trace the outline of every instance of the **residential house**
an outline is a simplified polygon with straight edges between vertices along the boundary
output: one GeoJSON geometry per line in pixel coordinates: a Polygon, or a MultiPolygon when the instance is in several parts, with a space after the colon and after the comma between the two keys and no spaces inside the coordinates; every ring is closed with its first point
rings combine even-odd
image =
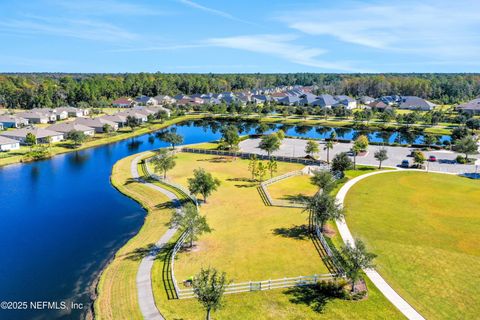
{"type": "Polygon", "coordinates": [[[4,152],[13,150],[17,150],[20,148],[20,144],[17,140],[1,136],[0,137],[0,151],[4,152]]]}
{"type": "Polygon", "coordinates": [[[324,94],[317,96],[316,100],[312,102],[312,106],[319,106],[325,108],[331,108],[337,104],[339,102],[338,101],[334,99],[334,97],[328,94],[324,94]]]}
{"type": "Polygon", "coordinates": [[[41,114],[42,114],[49,118],[49,122],[55,122],[58,120],[64,120],[68,118],[68,113],[65,111],[59,110],[61,111],[57,111],[57,109],[43,108],[35,108],[30,110],[31,112],[35,112],[41,114]]]}
{"type": "Polygon", "coordinates": [[[61,107],[56,109],[57,113],[60,112],[66,112],[68,117],[82,117],[87,116],[89,115],[89,111],[88,109],[84,109],[68,106],[70,107],[61,107]]]}
{"type": "Polygon", "coordinates": [[[466,103],[461,104],[456,107],[456,110],[459,111],[471,114],[480,114],[480,98],[476,98],[476,99],[470,101],[466,103]]]}
{"type": "Polygon", "coordinates": [[[399,106],[400,109],[417,110],[428,111],[433,110],[436,106],[437,105],[427,100],[414,96],[406,96],[401,98],[399,106]]]}
{"type": "Polygon", "coordinates": [[[133,110],[135,109],[130,109],[132,110],[128,110],[117,113],[117,115],[128,117],[130,116],[135,118],[135,119],[139,120],[144,123],[148,121],[148,114],[145,114],[144,112],[133,110]]]}
{"type": "Polygon", "coordinates": [[[25,128],[17,129],[9,131],[4,132],[0,135],[2,136],[19,141],[21,144],[25,144],[26,137],[29,133],[33,134],[36,138],[36,142],[40,144],[41,143],[53,143],[61,141],[64,139],[63,133],[58,132],[46,129],[34,127],[27,127],[25,128]]]}
{"type": "Polygon", "coordinates": [[[95,132],[95,129],[84,125],[72,122],[67,122],[69,123],[63,123],[53,124],[46,129],[50,130],[63,133],[65,135],[73,131],[79,131],[84,133],[85,135],[90,136],[94,136],[95,132]]]}
{"type": "Polygon", "coordinates": [[[56,120],[56,116],[54,116],[52,121],[52,117],[43,113],[34,112],[30,111],[25,111],[27,112],[18,113],[17,116],[18,116],[27,120],[28,120],[28,123],[33,124],[45,124],[50,122],[54,122],[56,120]]]}
{"type": "Polygon", "coordinates": [[[384,101],[380,100],[376,100],[367,105],[367,108],[369,108],[380,111],[383,111],[387,109],[393,109],[391,105],[385,103],[384,101]]]}
{"type": "Polygon", "coordinates": [[[3,123],[0,123],[0,131],[4,130],[4,128],[3,123]]]}
{"type": "Polygon", "coordinates": [[[367,96],[363,96],[359,98],[359,100],[360,104],[365,105],[367,105],[375,101],[377,99],[367,96]]]}
{"type": "Polygon", "coordinates": [[[105,126],[108,125],[113,129],[111,130],[117,131],[119,126],[118,125],[118,124],[112,121],[102,118],[104,117],[101,117],[97,118],[78,118],[73,122],[75,123],[84,125],[95,129],[95,133],[103,133],[105,130],[105,126]]]}
{"type": "Polygon", "coordinates": [[[124,127],[126,123],[126,116],[117,114],[112,114],[114,115],[106,115],[101,117],[101,119],[102,119],[113,122],[117,124],[119,128],[122,127],[124,127]]]}
{"type": "Polygon", "coordinates": [[[348,109],[353,109],[357,107],[357,101],[351,97],[344,95],[339,95],[335,96],[335,98],[338,102],[337,101],[337,105],[342,105],[346,107],[348,109]]]}
{"type": "Polygon", "coordinates": [[[4,128],[19,128],[28,125],[29,121],[27,119],[20,117],[16,115],[6,115],[6,114],[0,116],[0,124],[2,124],[4,128]]]}
{"type": "Polygon", "coordinates": [[[129,108],[133,105],[134,101],[130,98],[126,97],[123,97],[116,99],[113,101],[112,100],[112,105],[113,107],[122,108],[129,108]]]}
{"type": "Polygon", "coordinates": [[[139,105],[153,105],[157,104],[157,101],[153,98],[143,95],[142,95],[135,98],[134,102],[139,105]]]}
{"type": "Polygon", "coordinates": [[[132,109],[137,111],[140,110],[146,111],[148,117],[149,114],[156,114],[159,112],[164,112],[168,115],[166,116],[170,118],[171,110],[162,106],[157,105],[155,106],[137,106],[132,109]]]}
{"type": "Polygon", "coordinates": [[[174,104],[176,101],[176,99],[167,95],[158,95],[152,98],[157,102],[155,103],[159,105],[164,104],[174,104]]]}

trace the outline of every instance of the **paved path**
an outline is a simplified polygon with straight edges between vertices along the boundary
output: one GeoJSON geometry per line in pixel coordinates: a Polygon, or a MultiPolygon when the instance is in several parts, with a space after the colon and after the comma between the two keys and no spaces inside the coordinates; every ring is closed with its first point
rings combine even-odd
{"type": "MultiPolygon", "coordinates": [[[[436,151],[425,151],[424,153],[427,157],[433,155],[437,158],[437,162],[428,162],[424,164],[428,166],[429,171],[435,171],[460,174],[475,172],[475,165],[464,165],[455,163],[455,159],[458,154],[454,152],[445,150],[438,150],[436,151]]],[[[274,156],[305,157],[306,155],[304,151],[306,146],[307,140],[303,139],[294,139],[286,138],[283,141],[279,150],[273,153],[274,156]]],[[[386,146],[389,159],[383,162],[383,166],[396,167],[405,159],[409,160],[410,164],[413,165],[413,158],[409,156],[411,151],[415,148],[405,147],[400,147],[386,146]]],[[[375,145],[368,146],[368,153],[364,156],[358,156],[356,160],[357,164],[378,166],[378,162],[374,157],[374,152],[382,147],[375,145]]],[[[259,139],[248,139],[240,142],[239,146],[242,151],[260,154],[266,154],[264,151],[258,148],[259,139]]],[[[341,152],[349,152],[353,143],[336,143],[330,153],[330,160],[337,154],[341,152]]],[[[320,145],[320,151],[317,155],[320,159],[325,160],[328,158],[324,149],[324,141],[319,141],[320,145]]],[[[472,158],[480,158],[479,154],[470,156],[472,158]]]]}
{"type": "MultiPolygon", "coordinates": [[[[366,269],[365,272],[370,279],[389,301],[405,315],[408,319],[417,320],[424,319],[417,311],[394,290],[382,277],[378,272],[373,269],[366,269]]],[[[399,171],[393,170],[389,171],[379,171],[359,176],[347,182],[338,192],[336,198],[339,203],[343,205],[347,193],[353,185],[354,185],[359,181],[377,174],[384,174],[399,171]]],[[[354,239],[344,219],[336,221],[337,226],[344,243],[349,242],[352,246],[354,243],[354,239]]]]}
{"type": "MultiPolygon", "coordinates": [[[[146,256],[141,261],[137,274],[136,281],[139,305],[144,319],[149,320],[163,320],[164,318],[156,306],[153,293],[151,274],[154,261],[160,249],[174,236],[177,231],[177,228],[169,228],[146,256]]],[[[146,182],[140,178],[137,168],[138,162],[144,155],[142,154],[135,158],[131,163],[131,173],[132,177],[145,185],[162,193],[172,200],[177,210],[180,210],[180,203],[175,194],[156,185],[146,182]]]]}

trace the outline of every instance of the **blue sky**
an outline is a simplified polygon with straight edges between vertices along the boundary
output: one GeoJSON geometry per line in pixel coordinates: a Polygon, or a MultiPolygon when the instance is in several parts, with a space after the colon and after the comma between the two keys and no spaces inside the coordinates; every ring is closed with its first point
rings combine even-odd
{"type": "Polygon", "coordinates": [[[370,0],[342,1],[320,0],[315,1],[213,0],[105,0],[34,0],[28,1],[0,0],[0,72],[193,72],[197,73],[278,72],[480,72],[480,0],[374,1],[370,0]]]}

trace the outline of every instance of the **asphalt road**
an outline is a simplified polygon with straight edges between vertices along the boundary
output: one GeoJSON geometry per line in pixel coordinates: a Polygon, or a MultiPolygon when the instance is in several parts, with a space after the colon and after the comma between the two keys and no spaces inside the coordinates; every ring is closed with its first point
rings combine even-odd
{"type": "MultiPolygon", "coordinates": [[[[437,158],[437,162],[426,162],[425,164],[430,171],[435,171],[460,174],[475,172],[475,165],[466,165],[458,164],[454,161],[458,154],[454,152],[446,150],[440,150],[438,151],[425,151],[424,153],[428,159],[429,155],[433,155],[437,158]]],[[[273,155],[282,156],[301,157],[305,157],[306,153],[304,152],[307,140],[299,139],[284,139],[279,150],[273,153],[273,155]]],[[[413,164],[413,158],[409,156],[411,152],[414,148],[402,147],[396,147],[386,146],[389,159],[383,162],[383,166],[396,167],[405,159],[409,160],[410,164],[413,164]]],[[[374,157],[374,152],[382,147],[370,145],[367,154],[363,156],[357,156],[357,164],[370,165],[378,165],[378,161],[374,157]]],[[[262,154],[267,153],[257,147],[261,139],[248,139],[240,143],[240,151],[262,154]]],[[[330,161],[336,153],[347,152],[352,148],[352,143],[336,143],[330,153],[330,161]]],[[[327,152],[323,150],[325,143],[320,141],[320,152],[314,156],[323,160],[327,160],[327,152]]],[[[470,157],[478,159],[480,157],[478,154],[470,157]]]]}

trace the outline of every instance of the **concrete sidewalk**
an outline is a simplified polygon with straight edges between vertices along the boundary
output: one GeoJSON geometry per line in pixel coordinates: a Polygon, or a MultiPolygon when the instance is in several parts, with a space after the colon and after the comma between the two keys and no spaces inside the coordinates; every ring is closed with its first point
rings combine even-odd
{"type": "MultiPolygon", "coordinates": [[[[155,303],[153,292],[151,274],[154,261],[161,248],[170,241],[177,231],[177,228],[169,228],[166,232],[149,252],[142,260],[137,273],[136,282],[139,306],[144,319],[149,320],[163,320],[164,318],[161,314],[155,303]]],[[[131,164],[131,176],[147,186],[166,195],[173,203],[177,211],[182,209],[179,201],[175,194],[156,185],[141,180],[137,169],[138,161],[145,155],[141,154],[134,159],[131,164]]]]}

